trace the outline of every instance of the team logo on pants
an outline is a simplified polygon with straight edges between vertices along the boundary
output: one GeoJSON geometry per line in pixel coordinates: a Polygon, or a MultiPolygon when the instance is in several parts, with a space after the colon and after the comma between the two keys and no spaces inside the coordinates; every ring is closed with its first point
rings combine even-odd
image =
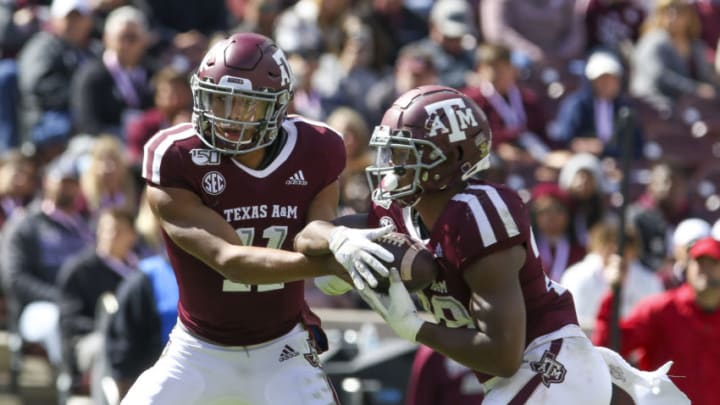
{"type": "Polygon", "coordinates": [[[554,354],[547,349],[543,354],[542,358],[538,361],[530,362],[531,369],[533,371],[541,376],[542,383],[547,387],[549,387],[551,383],[563,383],[566,373],[566,369],[564,365],[556,360],[554,354]]]}

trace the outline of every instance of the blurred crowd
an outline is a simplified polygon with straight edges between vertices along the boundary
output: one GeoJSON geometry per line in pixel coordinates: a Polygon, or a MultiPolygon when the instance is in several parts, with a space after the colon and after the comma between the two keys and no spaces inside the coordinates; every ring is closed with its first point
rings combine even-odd
{"type": "MultiPolygon", "coordinates": [[[[342,179],[340,215],[367,211],[371,197],[363,169],[374,159],[367,145],[372,130],[395,98],[415,86],[437,83],[457,88],[479,102],[493,130],[492,168],[483,176],[516,189],[529,205],[538,250],[549,276],[573,292],[581,325],[592,336],[602,304],[614,287],[622,285],[621,316],[626,316],[645,297],[685,285],[688,265],[695,257],[689,253],[695,241],[720,235],[720,117],[715,113],[720,107],[720,0],[31,0],[0,0],[0,258],[4,295],[0,303],[1,322],[28,341],[41,341],[52,362],[73,376],[73,389],[81,389],[88,366],[81,352],[96,353],[103,344],[114,376],[127,384],[158,355],[173,321],[177,291],[158,288],[173,279],[161,246],[158,226],[143,200],[143,185],[139,172],[145,142],[160,129],[191,120],[193,99],[188,77],[212,43],[232,32],[253,31],[273,38],[286,53],[297,82],[290,112],[328,123],[344,135],[348,160],[342,179]],[[103,292],[117,292],[125,311],[107,331],[108,344],[87,338],[96,328],[96,304],[103,292]],[[147,335],[154,339],[144,353],[130,353],[131,342],[147,342],[147,335]],[[38,330],[37,325],[58,325],[59,334],[38,330]],[[141,301],[156,308],[151,321],[141,301]]],[[[312,306],[357,307],[361,303],[353,296],[325,297],[308,283],[308,300],[312,306]]],[[[704,251],[720,262],[720,249],[704,251]]]]}

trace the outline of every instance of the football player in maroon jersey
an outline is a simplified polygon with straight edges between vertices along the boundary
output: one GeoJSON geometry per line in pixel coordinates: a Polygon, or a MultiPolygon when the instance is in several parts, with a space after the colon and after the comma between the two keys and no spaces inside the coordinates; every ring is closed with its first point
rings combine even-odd
{"type": "Polygon", "coordinates": [[[417,295],[423,307],[434,316],[436,323],[422,321],[396,271],[391,271],[389,295],[384,301],[371,289],[360,290],[360,294],[402,338],[421,343],[474,370],[485,391],[484,404],[568,403],[607,404],[622,391],[636,403],[690,403],[665,374],[669,364],[655,372],[643,374],[625,363],[620,364],[617,353],[595,348],[579,327],[571,294],[545,275],[531,228],[527,208],[518,195],[508,187],[479,180],[476,175],[488,166],[491,134],[486,118],[477,104],[454,89],[438,86],[423,86],[407,92],[390,107],[369,142],[377,151],[376,163],[367,169],[375,203],[368,224],[391,224],[417,237],[424,235],[442,270],[434,282],[417,295]]]}
{"type": "Polygon", "coordinates": [[[326,237],[334,255],[308,256],[292,251],[293,237],[310,221],[331,221],[336,215],[338,203],[338,177],[346,164],[342,137],[328,126],[297,116],[286,116],[286,110],[293,94],[293,77],[284,53],[269,38],[251,33],[239,33],[217,43],[207,53],[191,80],[194,101],[192,122],[162,130],[145,144],[142,175],[147,181],[147,199],[161,223],[168,256],[176,274],[179,289],[178,322],[161,359],[139,377],[122,402],[126,404],[336,404],[335,394],[318,362],[317,353],[325,349],[326,340],[318,318],[304,301],[303,279],[332,273],[348,275],[359,285],[375,283],[373,271],[385,276],[388,270],[374,256],[391,260],[393,255],[370,241],[390,229],[364,230],[330,229],[326,237]]]}
{"type": "MultiPolygon", "coordinates": [[[[436,324],[419,318],[414,304],[395,270],[391,272],[390,296],[383,298],[370,288],[359,290],[360,294],[402,338],[423,344],[472,369],[485,390],[484,404],[567,403],[609,404],[611,399],[611,375],[603,358],[578,326],[572,295],[545,275],[531,229],[527,208],[518,195],[507,187],[478,180],[475,175],[487,166],[492,136],[484,114],[473,101],[454,89],[438,86],[423,86],[404,93],[387,111],[380,125],[375,128],[370,143],[377,151],[376,163],[367,169],[375,204],[368,217],[368,225],[393,224],[400,231],[425,238],[441,268],[435,282],[418,294],[421,304],[434,316],[436,324]]],[[[335,276],[325,276],[320,287],[329,294],[341,293],[351,287],[335,276]]]]}

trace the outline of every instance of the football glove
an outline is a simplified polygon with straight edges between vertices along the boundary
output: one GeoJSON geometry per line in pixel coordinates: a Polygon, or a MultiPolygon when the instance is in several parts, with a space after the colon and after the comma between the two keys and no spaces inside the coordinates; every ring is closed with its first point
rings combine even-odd
{"type": "Polygon", "coordinates": [[[382,316],[385,321],[395,332],[400,337],[411,342],[416,342],[417,334],[425,321],[420,318],[414,303],[408,291],[402,281],[397,270],[393,268],[390,273],[390,284],[387,297],[370,289],[360,290],[359,294],[368,305],[382,316]]]}
{"type": "Polygon", "coordinates": [[[377,259],[392,263],[394,257],[391,252],[372,241],[392,231],[394,227],[390,225],[381,228],[363,229],[354,229],[343,226],[334,227],[329,236],[329,248],[335,258],[348,272],[355,287],[359,290],[365,289],[365,282],[372,287],[377,286],[377,281],[372,271],[386,278],[389,272],[386,266],[377,259]]]}
{"type": "Polygon", "coordinates": [[[323,276],[315,278],[314,281],[315,286],[325,294],[332,296],[341,295],[353,289],[352,285],[349,284],[339,277],[332,275],[327,276],[323,276]]]}

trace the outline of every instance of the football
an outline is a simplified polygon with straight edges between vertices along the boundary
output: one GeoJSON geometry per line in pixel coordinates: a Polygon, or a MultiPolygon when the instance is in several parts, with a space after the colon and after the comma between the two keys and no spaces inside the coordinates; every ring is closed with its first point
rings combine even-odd
{"type": "MultiPolygon", "coordinates": [[[[438,265],[435,261],[432,252],[426,248],[422,242],[402,233],[392,232],[374,241],[394,254],[394,262],[387,267],[397,269],[404,284],[410,292],[418,291],[426,287],[435,280],[438,272],[438,265]]],[[[389,286],[389,279],[377,275],[378,285],[374,290],[382,293],[386,293],[389,286]]]]}

